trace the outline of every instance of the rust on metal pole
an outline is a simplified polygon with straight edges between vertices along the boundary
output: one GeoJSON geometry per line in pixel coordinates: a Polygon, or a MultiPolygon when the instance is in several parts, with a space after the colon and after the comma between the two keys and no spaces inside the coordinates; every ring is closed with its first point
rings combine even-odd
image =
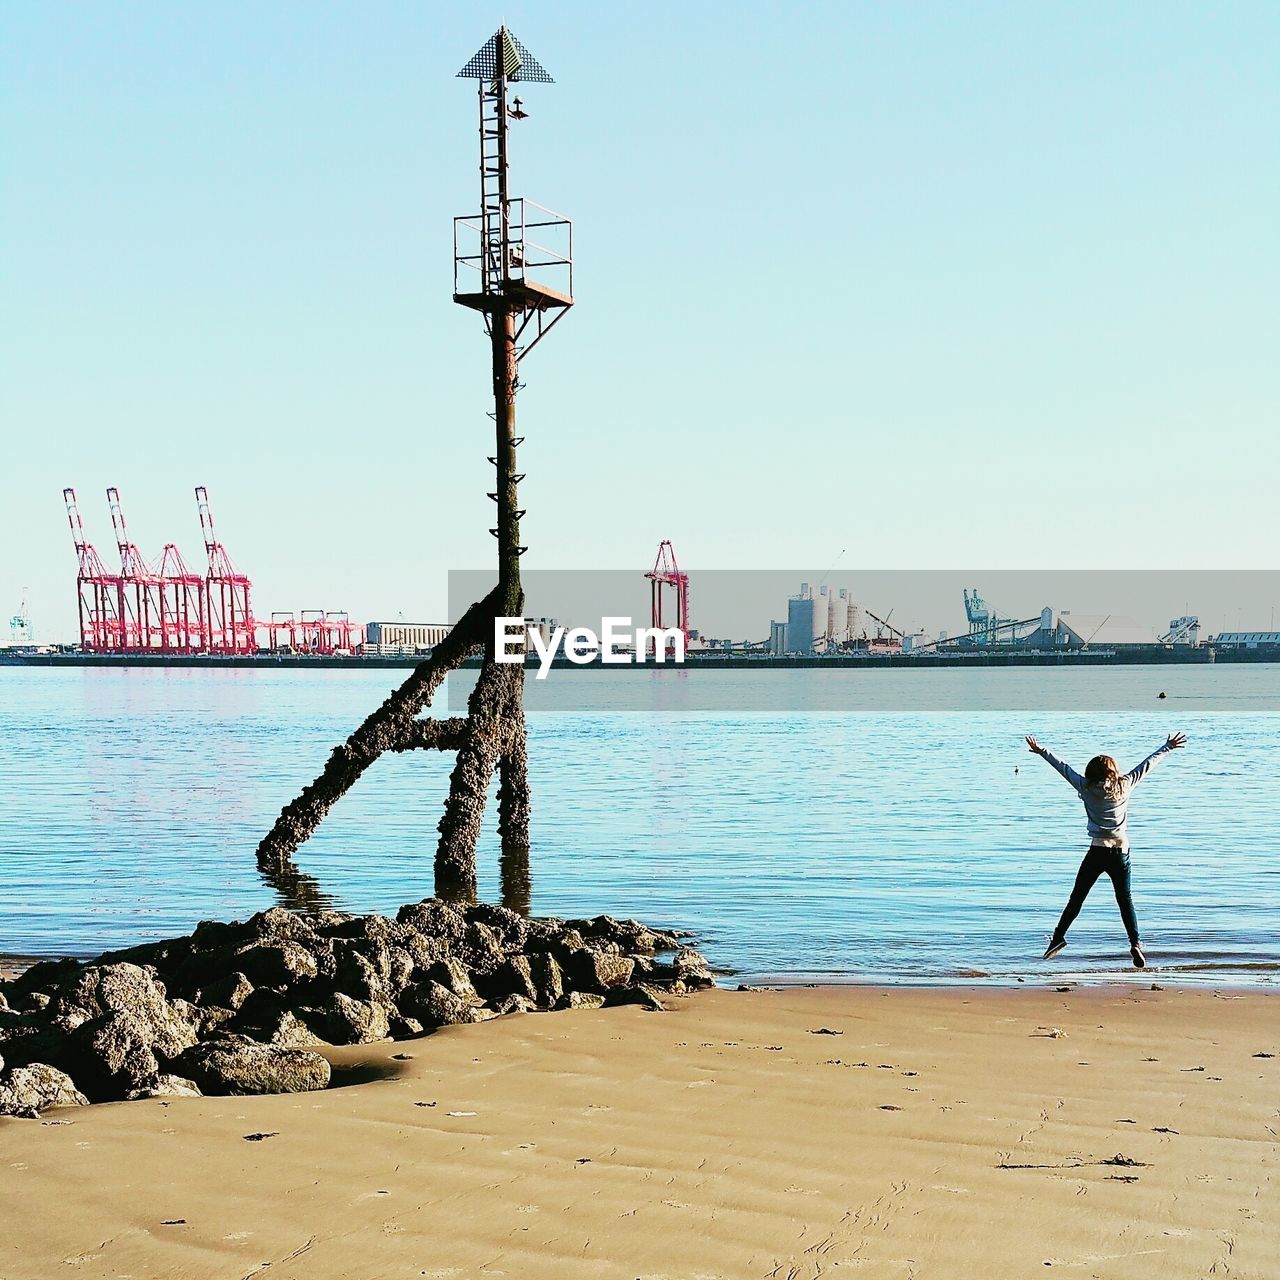
{"type": "Polygon", "coordinates": [[[516,466],[516,386],[518,370],[515,331],[515,317],[510,306],[506,304],[493,317],[492,352],[496,437],[495,452],[499,589],[511,617],[520,615],[523,608],[520,568],[518,489],[516,466]]]}

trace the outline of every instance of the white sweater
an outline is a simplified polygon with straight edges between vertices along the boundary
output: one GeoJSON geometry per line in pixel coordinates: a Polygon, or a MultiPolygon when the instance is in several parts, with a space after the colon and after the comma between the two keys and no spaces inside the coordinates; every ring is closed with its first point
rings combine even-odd
{"type": "Polygon", "coordinates": [[[1126,826],[1128,798],[1132,790],[1156,762],[1173,748],[1167,742],[1120,779],[1116,788],[1109,790],[1091,785],[1069,765],[1045,748],[1040,748],[1039,754],[1071,784],[1083,802],[1087,817],[1087,830],[1093,844],[1124,849],[1128,849],[1128,838],[1126,826]]]}

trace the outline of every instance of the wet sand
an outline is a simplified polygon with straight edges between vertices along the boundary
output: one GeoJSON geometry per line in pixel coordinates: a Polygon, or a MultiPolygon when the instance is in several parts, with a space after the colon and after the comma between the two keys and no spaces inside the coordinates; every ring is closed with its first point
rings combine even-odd
{"type": "Polygon", "coordinates": [[[119,1104],[46,1113],[41,1122],[0,1120],[0,1277],[479,1277],[808,1278],[859,1274],[880,1279],[1044,1276],[1273,1279],[1280,1256],[1280,998],[1265,992],[1119,990],[823,989],[701,994],[660,1015],[632,1008],[516,1016],[406,1042],[332,1051],[335,1065],[386,1077],[313,1095],[119,1104]]]}
{"type": "Polygon", "coordinates": [[[23,956],[0,953],[0,981],[6,981],[15,978],[37,961],[46,957],[23,956]]]}

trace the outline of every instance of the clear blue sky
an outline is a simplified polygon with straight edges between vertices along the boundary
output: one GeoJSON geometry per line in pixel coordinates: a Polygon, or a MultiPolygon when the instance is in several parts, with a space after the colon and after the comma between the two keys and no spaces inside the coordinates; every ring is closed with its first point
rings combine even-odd
{"type": "Polygon", "coordinates": [[[1280,6],[1271,3],[651,4],[19,4],[0,9],[0,242],[3,300],[0,310],[0,616],[8,618],[26,584],[42,639],[72,631],[74,563],[59,490],[76,485],[92,539],[115,560],[102,489],[120,485],[136,539],[150,556],[170,539],[203,566],[191,486],[207,483],[228,549],[255,581],[257,610],[348,607],[355,617],[434,617],[444,609],[447,569],[489,563],[487,350],[477,318],[451,304],[451,217],[478,204],[474,85],[452,77],[503,17],[559,82],[524,92],[532,114],[514,140],[514,188],[575,218],[578,307],[525,365],[521,415],[530,566],[641,568],[666,536],[689,567],[823,569],[843,547],[851,580],[859,567],[1275,567],[1280,259],[1280,6]]]}

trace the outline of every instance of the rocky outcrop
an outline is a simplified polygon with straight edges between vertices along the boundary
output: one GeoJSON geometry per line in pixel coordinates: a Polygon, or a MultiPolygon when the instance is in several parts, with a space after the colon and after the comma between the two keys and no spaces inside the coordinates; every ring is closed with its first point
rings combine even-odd
{"type": "Polygon", "coordinates": [[[302,1092],[326,1088],[330,1080],[330,1064],[321,1054],[304,1050],[261,1044],[245,1039],[228,1039],[198,1044],[180,1055],[174,1064],[206,1094],[235,1095],[302,1092]]]}
{"type": "Polygon", "coordinates": [[[77,1090],[69,1075],[47,1064],[33,1063],[9,1069],[0,1079],[0,1115],[34,1118],[46,1108],[60,1106],[87,1105],[89,1100],[77,1090]]]}
{"type": "Polygon", "coordinates": [[[146,1086],[127,1094],[128,1101],[150,1098],[195,1097],[203,1096],[201,1091],[193,1081],[173,1074],[162,1074],[146,1086]]]}
{"type": "Polygon", "coordinates": [[[500,906],[479,903],[465,908],[432,898],[402,907],[394,918],[324,910],[302,915],[275,908],[241,922],[203,921],[191,934],[80,962],[69,960],[40,963],[0,987],[0,1115],[36,1115],[43,1107],[143,1098],[301,1091],[329,1085],[329,1063],[314,1047],[403,1037],[516,1013],[627,1004],[660,1011],[666,1000],[714,983],[706,961],[675,934],[602,915],[591,920],[529,919],[500,906]]]}

